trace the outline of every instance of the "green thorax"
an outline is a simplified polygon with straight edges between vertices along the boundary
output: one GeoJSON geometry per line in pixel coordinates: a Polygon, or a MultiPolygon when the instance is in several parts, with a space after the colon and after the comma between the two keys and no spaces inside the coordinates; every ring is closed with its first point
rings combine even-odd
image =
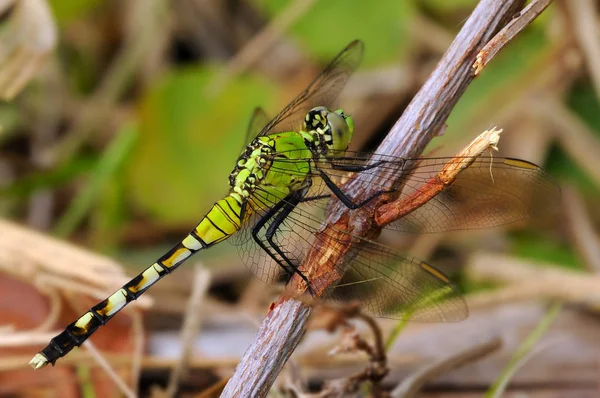
{"type": "Polygon", "coordinates": [[[245,149],[239,158],[236,166],[230,176],[231,193],[239,195],[240,199],[245,199],[251,196],[257,188],[276,194],[279,199],[283,199],[288,194],[302,186],[310,170],[310,160],[313,155],[306,143],[303,132],[289,131],[256,137],[245,149]]]}
{"type": "Polygon", "coordinates": [[[309,111],[305,117],[303,129],[296,131],[289,131],[258,136],[246,147],[238,159],[236,166],[230,175],[231,194],[240,202],[248,198],[258,189],[275,195],[277,199],[283,199],[289,194],[310,184],[311,161],[326,158],[336,157],[345,150],[352,136],[354,124],[352,119],[339,109],[333,112],[324,107],[316,107],[309,111]]]}

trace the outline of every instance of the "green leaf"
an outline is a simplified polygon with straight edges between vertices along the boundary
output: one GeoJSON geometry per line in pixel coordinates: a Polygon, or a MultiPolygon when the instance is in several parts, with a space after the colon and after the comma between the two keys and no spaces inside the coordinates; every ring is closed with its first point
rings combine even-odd
{"type": "MultiPolygon", "coordinates": [[[[358,38],[365,42],[366,46],[364,65],[376,65],[382,62],[395,60],[407,51],[410,41],[410,25],[416,10],[412,1],[379,0],[375,3],[361,0],[329,0],[318,2],[292,26],[290,33],[298,38],[320,57],[325,60],[329,60],[351,41],[358,38]]],[[[264,9],[268,15],[274,18],[292,2],[289,0],[267,0],[262,3],[264,9]]]]}
{"type": "Polygon", "coordinates": [[[142,100],[139,112],[140,141],[129,164],[128,177],[132,200],[137,208],[158,222],[173,226],[196,221],[208,207],[227,192],[229,175],[242,148],[246,144],[244,140],[249,119],[255,106],[268,106],[274,89],[267,81],[251,77],[236,78],[217,96],[213,98],[207,93],[206,86],[215,78],[217,70],[213,68],[199,67],[199,68],[176,71],[166,76],[147,92],[142,100]]]}

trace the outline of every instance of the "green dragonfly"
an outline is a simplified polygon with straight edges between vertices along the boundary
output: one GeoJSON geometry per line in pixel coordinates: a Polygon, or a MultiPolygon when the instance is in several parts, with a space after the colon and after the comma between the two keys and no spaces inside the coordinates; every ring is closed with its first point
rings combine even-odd
{"type": "MultiPolygon", "coordinates": [[[[352,210],[356,210],[383,193],[399,196],[411,195],[432,178],[450,158],[407,159],[375,154],[365,155],[346,151],[354,131],[354,120],[342,110],[330,107],[362,59],[363,43],[355,40],[335,57],[310,85],[271,121],[261,109],[256,110],[249,124],[247,142],[229,178],[230,192],[215,204],[187,236],[153,264],[105,300],[95,306],[72,323],[31,360],[30,364],[37,369],[57,360],[82,343],[130,302],[136,299],[164,276],[170,273],[196,252],[206,249],[229,238],[238,247],[243,262],[261,280],[267,283],[285,283],[296,275],[304,281],[310,293],[311,281],[300,267],[315,241],[315,233],[329,233],[321,228],[329,206],[335,198],[352,210]],[[396,179],[400,172],[405,178],[396,187],[374,185],[376,193],[360,202],[343,189],[343,182],[353,178],[369,184],[396,179]]],[[[543,214],[557,195],[557,186],[538,166],[522,160],[493,157],[479,157],[449,186],[432,199],[387,227],[400,231],[425,233],[496,226],[543,214]]],[[[355,236],[349,237],[358,243],[337,267],[345,272],[343,280],[328,292],[328,299],[335,300],[359,299],[366,312],[380,317],[409,318],[424,321],[456,321],[465,318],[468,312],[465,302],[449,280],[443,273],[427,263],[398,253],[384,245],[355,236]]]]}

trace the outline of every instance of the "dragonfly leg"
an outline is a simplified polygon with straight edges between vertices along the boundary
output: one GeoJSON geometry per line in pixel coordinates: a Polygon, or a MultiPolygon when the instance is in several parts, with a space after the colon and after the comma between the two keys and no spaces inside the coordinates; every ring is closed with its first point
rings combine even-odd
{"type": "Polygon", "coordinates": [[[353,200],[343,192],[339,186],[333,181],[331,179],[324,171],[319,169],[318,171],[321,177],[327,186],[331,191],[344,205],[350,209],[354,210],[360,208],[375,198],[382,194],[395,192],[395,190],[380,190],[376,192],[368,198],[357,203],[353,202],[353,200]]]}
{"type": "Polygon", "coordinates": [[[267,230],[265,235],[266,239],[270,245],[281,257],[294,272],[299,275],[306,284],[309,292],[312,296],[313,292],[311,288],[308,280],[306,277],[298,268],[287,256],[281,248],[273,239],[280,226],[299,203],[304,200],[301,197],[305,195],[303,191],[297,191],[292,193],[279,212],[274,217],[267,230]]]}
{"type": "Polygon", "coordinates": [[[297,273],[309,286],[307,278],[300,271],[289,259],[281,249],[276,245],[272,239],[277,229],[287,216],[299,202],[299,199],[295,199],[295,204],[291,205],[289,201],[297,194],[293,193],[283,200],[278,203],[266,212],[252,228],[252,236],[255,242],[276,262],[281,266],[290,277],[297,273]],[[273,224],[269,225],[267,234],[271,231],[271,235],[266,237],[269,246],[260,238],[259,233],[261,229],[273,219],[273,224]],[[279,216],[279,213],[285,213],[285,216],[279,216]],[[277,223],[275,228],[271,228],[274,223],[277,223]],[[277,253],[281,258],[277,258],[277,253]],[[290,209],[285,210],[286,206],[290,209]],[[273,254],[272,248],[275,252],[273,254]]]}
{"type": "Polygon", "coordinates": [[[305,203],[318,200],[326,199],[330,199],[332,195],[328,194],[322,194],[324,195],[319,195],[306,197],[302,198],[301,203],[305,203]]]}
{"type": "MultiPolygon", "coordinates": [[[[394,162],[383,160],[382,161],[378,161],[372,164],[364,165],[338,164],[340,163],[330,162],[329,164],[333,169],[342,171],[353,172],[360,172],[375,168],[385,164],[396,163],[403,163],[399,165],[401,166],[405,161],[398,161],[394,162]]],[[[337,159],[341,160],[352,160],[352,158],[347,158],[342,157],[337,159]]]]}

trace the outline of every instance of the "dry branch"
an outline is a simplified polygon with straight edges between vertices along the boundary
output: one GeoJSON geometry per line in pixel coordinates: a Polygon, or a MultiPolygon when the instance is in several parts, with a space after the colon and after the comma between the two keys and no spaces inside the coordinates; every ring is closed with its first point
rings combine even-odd
{"type": "Polygon", "coordinates": [[[471,166],[477,157],[487,150],[497,150],[497,144],[499,140],[499,136],[502,130],[491,129],[487,130],[481,134],[469,145],[462,151],[454,157],[441,169],[439,173],[430,180],[426,182],[422,188],[405,197],[401,197],[394,201],[381,205],[377,210],[375,214],[374,220],[379,227],[383,227],[397,220],[413,211],[426,203],[455,181],[459,174],[471,166]]]}
{"type": "Polygon", "coordinates": [[[550,4],[552,0],[534,0],[524,8],[519,14],[515,15],[513,20],[508,23],[492,40],[491,39],[479,53],[473,66],[475,75],[478,75],[493,58],[502,49],[517,35],[536,18],[550,4]]]}
{"type": "MultiPolygon", "coordinates": [[[[476,55],[483,47],[523,6],[524,1],[481,0],[430,77],[393,127],[378,149],[378,153],[402,157],[414,157],[420,154],[431,139],[442,131],[448,115],[473,79],[472,67],[476,55]]],[[[254,341],[245,353],[234,374],[223,391],[222,397],[262,397],[266,395],[289,357],[304,334],[311,309],[308,304],[282,296],[271,308],[263,322],[254,341]]],[[[333,206],[326,222],[334,228],[326,234],[316,236],[315,249],[308,254],[305,264],[318,264],[322,267],[328,267],[337,263],[347,250],[337,250],[335,255],[322,256],[330,244],[349,245],[346,232],[332,238],[344,238],[334,242],[330,237],[338,231],[345,231],[360,236],[368,236],[373,233],[371,220],[379,202],[374,204],[351,215],[343,206],[333,206]]],[[[312,288],[317,294],[333,284],[340,275],[335,272],[322,272],[316,278],[310,277],[312,288]]],[[[361,185],[359,181],[354,180],[345,185],[345,190],[358,194],[354,198],[366,197],[373,193],[373,186],[361,185]]],[[[302,283],[293,278],[292,285],[301,291],[302,283]]],[[[375,181],[381,183],[390,181],[375,181]]]]}

